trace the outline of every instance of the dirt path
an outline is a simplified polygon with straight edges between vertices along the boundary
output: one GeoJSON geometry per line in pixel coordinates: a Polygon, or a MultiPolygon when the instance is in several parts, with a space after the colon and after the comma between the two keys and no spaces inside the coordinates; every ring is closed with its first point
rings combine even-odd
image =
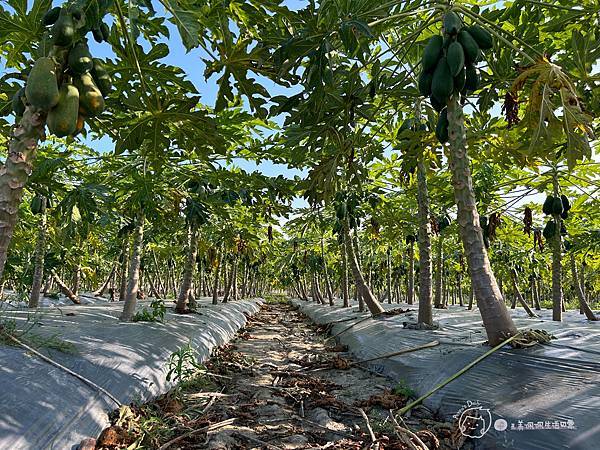
{"type": "Polygon", "coordinates": [[[178,448],[223,450],[236,449],[348,449],[377,448],[382,449],[457,448],[465,443],[453,438],[452,426],[435,421],[431,412],[421,406],[414,409],[410,418],[395,424],[389,411],[405,405],[411,394],[410,390],[358,367],[348,367],[350,360],[341,347],[325,341],[326,334],[289,304],[265,304],[257,315],[251,318],[232,343],[222,348],[206,365],[207,374],[187,382],[153,402],[131,410],[132,418],[124,420],[115,414],[112,421],[121,427],[114,434],[115,428],[105,430],[96,448],[121,448],[135,437],[147,448],[174,449],[178,448]]]}

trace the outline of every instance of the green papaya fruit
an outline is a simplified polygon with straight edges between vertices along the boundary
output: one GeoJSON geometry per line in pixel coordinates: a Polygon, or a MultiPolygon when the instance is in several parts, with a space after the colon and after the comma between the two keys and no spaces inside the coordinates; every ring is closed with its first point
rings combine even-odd
{"type": "Polygon", "coordinates": [[[448,132],[448,123],[447,110],[445,107],[440,114],[438,120],[435,133],[437,138],[439,142],[443,144],[447,142],[449,137],[448,132]]]}
{"type": "Polygon", "coordinates": [[[61,7],[54,7],[47,11],[44,15],[42,19],[42,24],[45,26],[49,26],[54,24],[58,19],[61,11],[61,7]]]}
{"type": "Polygon", "coordinates": [[[563,211],[560,215],[560,217],[564,220],[568,219],[569,215],[568,211],[563,211]]]}
{"type": "Polygon", "coordinates": [[[42,203],[42,198],[38,195],[37,195],[32,198],[30,205],[30,209],[32,213],[36,215],[41,213],[43,204],[42,203]]]}
{"type": "Polygon", "coordinates": [[[561,236],[566,236],[568,233],[566,226],[564,223],[565,222],[562,222],[560,232],[561,236]]]}
{"type": "Polygon", "coordinates": [[[479,87],[479,76],[476,68],[473,64],[468,64],[465,69],[465,82],[464,89],[468,91],[476,91],[479,87]]]}
{"type": "Polygon", "coordinates": [[[551,215],[553,211],[554,198],[552,195],[548,195],[546,199],[543,204],[542,210],[544,214],[549,215],[551,215]]]}
{"type": "Polygon", "coordinates": [[[25,97],[25,88],[21,88],[12,96],[12,111],[16,117],[21,117],[24,113],[26,108],[24,103],[25,97]]]}
{"type": "Polygon", "coordinates": [[[75,84],[79,91],[79,104],[81,113],[87,117],[93,117],[101,113],[104,109],[104,100],[101,92],[95,83],[91,74],[89,73],[85,73],[75,80],[75,84]]]}
{"type": "Polygon", "coordinates": [[[57,21],[53,24],[52,31],[52,37],[54,45],[61,47],[66,47],[72,45],[75,35],[75,27],[72,14],[62,7],[57,21]]]}
{"type": "Polygon", "coordinates": [[[58,103],[54,108],[49,111],[47,118],[47,123],[49,131],[53,134],[59,137],[65,137],[71,135],[76,131],[77,125],[79,105],[79,94],[78,89],[72,84],[66,83],[61,86],[60,93],[60,98],[58,103]]]}
{"type": "Polygon", "coordinates": [[[543,231],[543,235],[545,239],[549,240],[550,239],[555,235],[556,229],[556,225],[554,221],[555,220],[550,220],[546,225],[543,231]]]}
{"type": "Polygon", "coordinates": [[[461,71],[454,77],[454,88],[456,92],[460,92],[464,89],[466,82],[466,69],[463,67],[461,71]]]}
{"type": "Polygon", "coordinates": [[[558,215],[560,215],[563,211],[563,206],[562,201],[560,197],[555,197],[553,198],[552,209],[552,213],[558,215]]]}
{"type": "Polygon", "coordinates": [[[446,54],[448,66],[449,66],[451,74],[454,77],[458,75],[460,71],[464,68],[465,61],[465,57],[462,45],[457,42],[452,42],[449,46],[446,54]]]}
{"type": "Polygon", "coordinates": [[[446,104],[441,102],[436,98],[432,95],[430,97],[430,101],[432,106],[437,113],[441,112],[442,110],[446,105],[446,104]]]}
{"type": "Polygon", "coordinates": [[[86,42],[79,42],[69,51],[68,58],[68,63],[70,71],[75,75],[81,75],[88,72],[92,69],[94,64],[93,59],[88,46],[86,42]]]}
{"type": "Polygon", "coordinates": [[[59,92],[56,73],[56,65],[53,59],[48,57],[41,57],[35,63],[28,77],[25,90],[27,100],[34,108],[47,111],[56,106],[59,100],[59,92]]]}
{"type": "Polygon", "coordinates": [[[474,25],[466,28],[466,29],[476,42],[481,50],[487,50],[493,48],[493,40],[492,36],[488,31],[483,28],[479,26],[474,25]]]}
{"type": "Polygon", "coordinates": [[[92,34],[95,41],[99,43],[102,43],[104,40],[103,36],[99,28],[97,28],[92,30],[92,34]]]}
{"type": "Polygon", "coordinates": [[[472,64],[478,61],[480,52],[479,47],[477,43],[473,38],[468,31],[462,30],[458,35],[457,39],[460,44],[463,48],[466,63],[470,63],[472,64]]]}
{"type": "Polygon", "coordinates": [[[97,58],[93,58],[93,67],[91,73],[93,78],[96,83],[102,94],[102,95],[107,96],[111,92],[112,88],[112,79],[105,67],[103,61],[97,58]]]}
{"type": "Polygon", "coordinates": [[[343,203],[339,203],[336,209],[336,216],[339,220],[343,220],[346,218],[347,212],[347,208],[346,204],[342,202],[343,203]]]}
{"type": "Polygon", "coordinates": [[[566,212],[570,211],[571,207],[570,203],[568,198],[563,194],[562,196],[561,194],[561,199],[563,206],[563,210],[566,212]]]}
{"type": "Polygon", "coordinates": [[[462,22],[460,18],[456,13],[452,11],[448,11],[443,18],[443,27],[446,34],[452,35],[456,35],[461,30],[462,26],[462,22]]]}
{"type": "Polygon", "coordinates": [[[104,41],[108,41],[110,34],[110,30],[109,26],[105,23],[103,22],[100,26],[100,31],[104,40],[104,41]]]}
{"type": "Polygon", "coordinates": [[[440,102],[445,104],[452,93],[454,88],[453,79],[449,66],[448,66],[446,57],[442,57],[439,61],[434,72],[432,82],[432,95],[437,98],[440,102]]]}
{"type": "Polygon", "coordinates": [[[423,70],[419,76],[418,82],[418,86],[419,92],[422,96],[429,96],[431,93],[431,89],[433,77],[433,72],[428,72],[423,70]]]}
{"type": "Polygon", "coordinates": [[[426,72],[431,71],[435,68],[442,54],[443,43],[444,41],[442,35],[433,35],[429,40],[424,50],[422,61],[423,70],[426,72]]]}

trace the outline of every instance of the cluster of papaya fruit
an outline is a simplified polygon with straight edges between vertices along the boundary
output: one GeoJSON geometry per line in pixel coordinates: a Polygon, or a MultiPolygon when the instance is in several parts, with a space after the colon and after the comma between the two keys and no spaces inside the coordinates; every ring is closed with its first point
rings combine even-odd
{"type": "Polygon", "coordinates": [[[442,144],[448,141],[448,121],[446,105],[449,98],[455,93],[464,95],[478,89],[480,81],[476,66],[481,57],[481,50],[487,50],[493,48],[493,40],[491,34],[484,28],[476,25],[466,26],[456,12],[450,10],[443,16],[443,34],[432,36],[426,45],[422,59],[422,70],[419,77],[418,86],[421,95],[430,97],[432,107],[440,113],[436,130],[436,136],[442,144]]]}
{"type": "MultiPolygon", "coordinates": [[[[545,201],[544,201],[542,209],[543,213],[549,216],[560,216],[560,218],[564,220],[570,217],[568,213],[571,208],[570,202],[564,194],[559,197],[556,197],[552,195],[548,195],[545,201]]],[[[548,240],[552,238],[556,234],[557,224],[554,219],[550,219],[547,223],[543,231],[543,236],[548,240]]],[[[567,234],[566,225],[561,221],[560,235],[564,236],[567,234]]]]}
{"type": "Polygon", "coordinates": [[[89,30],[82,10],[73,6],[52,8],[44,15],[42,22],[45,27],[49,27],[49,34],[53,47],[50,53],[37,59],[28,73],[25,86],[18,91],[13,98],[13,112],[17,118],[21,117],[28,105],[36,110],[47,112],[47,125],[50,132],[59,137],[74,136],[82,131],[87,118],[96,116],[104,110],[104,97],[109,94],[112,88],[112,80],[102,60],[91,56],[86,35],[90,30],[98,43],[108,39],[110,32],[109,27],[103,22],[96,28],[89,30]]]}

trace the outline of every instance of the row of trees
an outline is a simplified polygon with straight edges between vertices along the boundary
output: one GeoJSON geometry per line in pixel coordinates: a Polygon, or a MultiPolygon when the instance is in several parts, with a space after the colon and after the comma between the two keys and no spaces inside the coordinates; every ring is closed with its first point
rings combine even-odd
{"type": "MultiPolygon", "coordinates": [[[[299,295],[333,299],[332,267],[317,276],[316,267],[328,267],[327,235],[342,244],[341,265],[354,281],[340,284],[342,298],[352,283],[359,299],[375,315],[383,310],[373,291],[374,276],[367,271],[371,255],[382,255],[367,237],[393,216],[395,206],[411,214],[409,222],[390,222],[391,232],[384,258],[388,274],[385,284],[390,297],[401,242],[409,242],[408,297],[419,297],[419,323],[432,324],[432,295],[440,306],[445,275],[443,254],[457,254],[461,277],[456,290],[472,290],[492,345],[516,333],[502,292],[516,287],[514,258],[523,248],[513,232],[500,249],[487,250],[497,229],[510,228],[503,213],[515,212],[497,197],[522,187],[575,200],[569,220],[555,210],[545,239],[535,241],[551,247],[553,319],[562,319],[565,240],[578,257],[595,262],[597,165],[589,163],[598,122],[590,112],[599,110],[598,77],[594,70],[600,51],[596,33],[600,8],[593,1],[579,2],[521,0],[481,8],[466,2],[426,1],[335,0],[311,1],[294,11],[275,0],[207,1],[200,5],[160,0],[160,12],[150,3],[131,5],[120,1],[74,0],[62,6],[77,15],[77,39],[110,21],[105,45],[111,49],[105,65],[115,84],[106,97],[106,112],[87,120],[92,137],[108,137],[115,150],[99,156],[91,171],[97,177],[93,183],[80,183],[75,161],[65,160],[73,188],[60,200],[63,210],[89,197],[107,214],[113,201],[126,219],[112,233],[113,258],[105,257],[109,268],[121,253],[120,273],[129,272],[122,320],[129,320],[134,312],[141,264],[148,273],[149,230],[173,236],[173,229],[159,225],[166,199],[179,196],[166,211],[185,242],[177,309],[184,312],[196,274],[189,269],[198,258],[204,227],[223,222],[216,235],[231,227],[234,243],[211,245],[211,252],[235,260],[229,280],[245,276],[239,254],[251,239],[239,230],[230,205],[239,204],[247,227],[267,224],[283,213],[293,194],[302,194],[311,207],[304,219],[332,218],[333,223],[322,229],[317,249],[295,264],[277,262],[267,277],[296,286],[299,295]],[[463,27],[490,33],[483,44],[458,38],[464,48],[469,77],[467,85],[445,69],[446,47],[440,48],[434,62],[445,70],[436,70],[431,88],[417,84],[429,68],[422,66],[423,49],[432,37],[441,35],[449,46],[463,27]],[[216,75],[218,91],[214,109],[202,104],[197,89],[182,69],[164,63],[170,48],[161,42],[176,27],[186,50],[201,49],[207,80],[216,75]],[[309,172],[305,180],[269,179],[216,168],[236,157],[277,162],[309,172]],[[272,96],[265,86],[276,82],[286,94],[272,96]],[[299,274],[308,267],[311,277],[299,284],[299,274]],[[281,276],[280,267],[288,267],[291,272],[281,276]],[[268,119],[282,123],[280,131],[268,119]],[[444,253],[444,243],[456,245],[444,253]]],[[[3,112],[8,114],[9,98],[21,88],[34,58],[51,56],[61,77],[72,71],[63,45],[41,20],[50,2],[36,0],[29,10],[26,0],[10,0],[0,16],[2,64],[10,71],[2,78],[3,112]]],[[[7,159],[0,179],[0,277],[3,273],[27,181],[37,171],[48,110],[27,103],[15,128],[10,121],[3,123],[7,159]]],[[[276,261],[292,247],[291,261],[302,253],[292,230],[268,260],[276,261]]],[[[78,205],[66,222],[93,224],[97,213],[78,205]]],[[[146,283],[163,284],[169,269],[154,265],[164,276],[146,283]]],[[[88,234],[79,232],[79,247],[88,245],[88,234]]],[[[576,291],[591,291],[583,282],[576,291]]],[[[41,204],[51,199],[42,193],[41,204]]]]}

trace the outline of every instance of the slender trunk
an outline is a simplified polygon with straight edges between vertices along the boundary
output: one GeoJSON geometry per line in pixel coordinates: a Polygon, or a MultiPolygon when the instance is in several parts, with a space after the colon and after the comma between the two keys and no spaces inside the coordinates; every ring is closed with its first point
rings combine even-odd
{"type": "Polygon", "coordinates": [[[241,290],[241,297],[242,299],[246,298],[247,294],[248,273],[248,264],[246,260],[245,259],[243,266],[243,272],[242,281],[243,279],[241,290]]]}
{"type": "Polygon", "coordinates": [[[119,297],[119,301],[124,301],[125,299],[127,284],[127,268],[129,260],[129,235],[124,235],[123,240],[121,257],[120,266],[120,278],[119,297]]]}
{"type": "Polygon", "coordinates": [[[237,281],[238,275],[238,268],[239,262],[237,256],[234,260],[233,268],[232,281],[232,298],[234,301],[238,300],[238,285],[237,281]]]}
{"type": "Polygon", "coordinates": [[[418,236],[419,260],[419,299],[418,322],[430,325],[433,325],[432,310],[432,297],[431,293],[432,277],[431,252],[431,232],[429,216],[429,202],[425,163],[420,156],[417,167],[417,187],[418,221],[419,225],[418,236]]]}
{"type": "Polygon", "coordinates": [[[435,308],[442,308],[444,303],[443,298],[443,282],[442,278],[443,252],[443,240],[444,238],[442,234],[440,234],[438,239],[436,255],[436,265],[435,288],[435,308]]]}
{"type": "Polygon", "coordinates": [[[124,307],[120,319],[122,321],[131,321],[135,311],[139,286],[140,263],[143,244],[144,221],[145,217],[144,213],[139,213],[137,216],[137,221],[134,233],[133,247],[129,269],[128,281],[124,307]]]}
{"type": "Polygon", "coordinates": [[[326,294],[329,301],[329,305],[333,307],[334,303],[333,292],[330,280],[328,271],[326,258],[324,246],[324,239],[322,234],[321,237],[321,253],[323,260],[323,271],[325,282],[326,294]]]}
{"type": "MultiPolygon", "coordinates": [[[[234,273],[236,260],[237,256],[234,256],[234,258],[231,264],[230,276],[229,276],[225,285],[225,290],[222,302],[225,303],[228,301],[233,284],[234,273]]],[[[226,268],[225,270],[225,276],[226,274],[226,268]]]]}
{"type": "Polygon", "coordinates": [[[53,282],[53,278],[52,276],[48,276],[46,279],[46,282],[42,291],[43,296],[46,296],[50,290],[52,286],[53,282]]]}
{"type": "Polygon", "coordinates": [[[116,263],[113,265],[109,274],[105,281],[99,290],[94,293],[93,295],[99,297],[103,296],[106,290],[111,283],[116,271],[116,263]]]}
{"type": "Polygon", "coordinates": [[[352,238],[349,229],[349,220],[346,218],[345,226],[343,227],[348,250],[348,257],[351,270],[359,293],[363,299],[372,315],[375,316],[380,314],[385,311],[372,293],[370,289],[367,285],[358,264],[357,258],[352,245],[352,238]]]}
{"type": "Polygon", "coordinates": [[[44,131],[46,116],[44,112],[33,111],[32,107],[27,106],[20,123],[13,128],[8,147],[8,151],[6,160],[0,171],[0,279],[2,279],[9,246],[18,217],[19,206],[22,200],[24,188],[32,170],[39,142],[45,135],[44,131]]]}
{"type": "Polygon", "coordinates": [[[587,320],[595,321],[599,320],[591,309],[589,305],[586,300],[585,295],[583,291],[579,282],[576,265],[575,257],[573,253],[571,253],[570,258],[570,262],[573,281],[573,285],[579,300],[580,306],[586,316],[587,320]]]}
{"type": "Polygon", "coordinates": [[[508,337],[516,334],[517,330],[507,309],[493,274],[485,247],[477,210],[467,150],[463,111],[458,102],[457,95],[453,95],[448,102],[449,135],[450,145],[449,166],[451,171],[456,203],[458,208],[457,218],[460,236],[462,241],[476,298],[490,345],[497,345],[508,337]]]}
{"type": "Polygon", "coordinates": [[[513,267],[511,270],[511,278],[515,297],[521,305],[526,311],[529,317],[537,317],[535,313],[531,309],[524,299],[519,289],[518,284],[517,272],[513,267]]]}
{"type": "MultiPolygon", "coordinates": [[[[76,259],[76,265],[73,276],[72,285],[73,286],[72,290],[75,295],[78,295],[79,291],[81,276],[81,255],[79,254],[76,259]]],[[[79,252],[82,250],[78,250],[79,252]]]]}
{"type": "Polygon", "coordinates": [[[459,306],[464,306],[463,292],[462,289],[462,277],[460,273],[458,273],[457,276],[457,293],[459,301],[459,306]]]}
{"type": "Polygon", "coordinates": [[[532,277],[531,286],[534,306],[536,310],[541,310],[540,300],[538,287],[537,284],[537,277],[533,276],[532,277]]]}
{"type": "Polygon", "coordinates": [[[51,273],[61,292],[69,298],[72,302],[76,304],[80,304],[80,300],[79,299],[68,287],[62,280],[54,270],[52,270],[51,273]]]}
{"type": "MultiPolygon", "coordinates": [[[[552,290],[553,320],[556,321],[562,321],[563,303],[562,280],[562,255],[561,253],[562,241],[560,232],[561,228],[562,220],[559,214],[553,214],[553,218],[555,223],[555,233],[551,240],[552,254],[552,290]]],[[[554,172],[553,181],[553,194],[556,198],[560,196],[557,174],[554,172]]]]}
{"type": "MultiPolygon", "coordinates": [[[[355,257],[358,270],[360,271],[362,276],[361,264],[360,251],[358,243],[358,234],[356,228],[354,231],[354,236],[350,245],[352,245],[355,257]]],[[[363,298],[361,289],[358,283],[355,280],[355,297],[359,304],[359,311],[362,312],[365,310],[365,299],[363,298]]],[[[355,279],[352,267],[351,265],[352,274],[355,279]]],[[[351,253],[348,253],[349,258],[351,258],[351,253]]],[[[352,261],[349,262],[352,264],[352,261]]],[[[363,278],[364,281],[364,275],[363,278]]]]}
{"type": "Polygon", "coordinates": [[[468,310],[472,310],[473,306],[474,296],[474,291],[471,285],[470,294],[469,292],[469,297],[468,310]]]}
{"type": "Polygon", "coordinates": [[[343,307],[349,307],[350,305],[349,285],[348,274],[348,263],[347,256],[346,245],[343,241],[340,245],[340,249],[342,256],[342,291],[343,307]]]}
{"type": "Polygon", "coordinates": [[[198,232],[196,226],[190,226],[186,261],[182,280],[179,293],[177,300],[177,304],[175,309],[177,313],[185,313],[188,309],[188,299],[189,299],[193,276],[196,265],[196,259],[198,243],[198,232]]]}
{"type": "Polygon", "coordinates": [[[408,279],[407,303],[411,305],[414,303],[415,294],[414,279],[414,239],[412,239],[409,244],[408,279]]]}
{"type": "Polygon", "coordinates": [[[387,288],[388,300],[388,304],[391,304],[393,295],[392,294],[392,273],[391,254],[391,250],[388,246],[387,253],[387,288]]]}
{"type": "Polygon", "coordinates": [[[46,198],[42,197],[41,211],[38,225],[38,229],[36,245],[34,253],[34,271],[31,291],[29,301],[29,308],[35,308],[39,306],[39,302],[41,287],[43,280],[44,259],[46,248],[47,218],[46,209],[46,198]]]}
{"type": "Polygon", "coordinates": [[[214,269],[213,290],[212,297],[212,304],[214,305],[218,304],[219,297],[218,294],[218,288],[219,284],[220,272],[221,260],[220,251],[217,251],[217,255],[216,256],[217,260],[217,264],[215,268],[214,269]]]}

